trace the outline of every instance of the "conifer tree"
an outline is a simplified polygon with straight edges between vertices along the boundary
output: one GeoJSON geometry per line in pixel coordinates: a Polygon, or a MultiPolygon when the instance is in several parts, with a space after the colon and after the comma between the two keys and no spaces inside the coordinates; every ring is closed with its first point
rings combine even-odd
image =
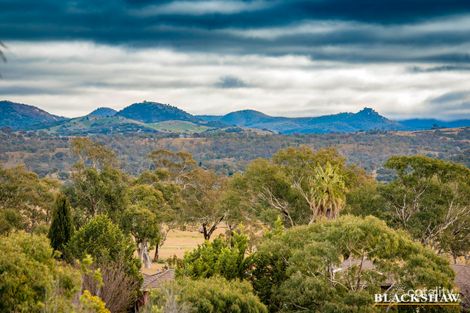
{"type": "Polygon", "coordinates": [[[66,197],[62,194],[57,197],[53,214],[52,218],[52,222],[49,231],[48,236],[50,240],[51,246],[55,251],[59,251],[63,254],[65,250],[65,246],[71,238],[73,230],[72,220],[70,206],[68,201],[66,197]]]}

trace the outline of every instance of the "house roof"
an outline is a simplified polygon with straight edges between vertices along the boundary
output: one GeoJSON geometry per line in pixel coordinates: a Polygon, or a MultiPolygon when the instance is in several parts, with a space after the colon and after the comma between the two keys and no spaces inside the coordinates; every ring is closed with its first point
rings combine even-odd
{"type": "Polygon", "coordinates": [[[156,273],[151,275],[144,274],[144,279],[142,287],[142,290],[146,291],[147,290],[154,289],[159,287],[165,282],[169,281],[174,280],[175,276],[175,270],[173,269],[168,269],[156,273]]]}
{"type": "Polygon", "coordinates": [[[459,290],[462,297],[462,302],[465,307],[470,307],[470,265],[463,265],[453,264],[455,265],[451,265],[455,273],[455,279],[454,281],[459,290]]]}

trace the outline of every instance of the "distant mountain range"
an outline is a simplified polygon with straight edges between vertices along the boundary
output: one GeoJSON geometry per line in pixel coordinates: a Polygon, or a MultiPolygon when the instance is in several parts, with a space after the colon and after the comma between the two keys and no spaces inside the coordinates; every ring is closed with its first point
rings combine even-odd
{"type": "Polygon", "coordinates": [[[16,103],[8,101],[0,101],[0,127],[8,127],[15,130],[19,130],[28,129],[41,125],[45,125],[56,122],[66,120],[66,118],[54,115],[47,112],[36,107],[29,105],[16,103]]]}
{"type": "Polygon", "coordinates": [[[307,117],[295,118],[270,116],[254,110],[245,110],[233,112],[222,116],[206,115],[193,115],[178,108],[170,105],[147,101],[133,104],[119,111],[108,108],[99,108],[83,117],[69,119],[51,114],[34,106],[6,101],[0,101],[0,127],[7,127],[13,130],[39,130],[49,133],[64,135],[78,135],[141,132],[184,133],[198,133],[217,130],[238,131],[245,129],[260,130],[284,134],[316,134],[337,132],[341,133],[377,130],[423,130],[437,128],[460,127],[470,127],[470,120],[444,121],[433,119],[414,119],[395,121],[386,118],[370,108],[365,108],[356,113],[342,113],[313,117],[307,117]]]}
{"type": "Polygon", "coordinates": [[[403,128],[398,122],[392,121],[380,115],[372,109],[365,108],[357,113],[341,113],[333,115],[328,115],[316,117],[289,118],[285,117],[273,117],[257,111],[251,110],[246,110],[233,112],[223,116],[197,116],[201,119],[211,121],[218,121],[230,125],[271,130],[279,133],[288,134],[299,133],[297,134],[318,133],[347,132],[354,132],[364,130],[395,130],[403,128]]]}

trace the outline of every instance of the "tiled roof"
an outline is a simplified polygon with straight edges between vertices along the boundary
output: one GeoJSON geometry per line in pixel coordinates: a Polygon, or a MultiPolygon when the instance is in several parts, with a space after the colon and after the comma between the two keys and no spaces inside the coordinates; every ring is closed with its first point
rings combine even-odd
{"type": "Polygon", "coordinates": [[[455,265],[451,265],[456,275],[455,278],[455,283],[458,288],[459,288],[462,298],[462,302],[465,307],[470,307],[470,265],[461,265],[453,264],[455,265]]]}
{"type": "Polygon", "coordinates": [[[169,269],[161,271],[151,275],[144,274],[144,279],[142,287],[142,290],[147,290],[154,289],[160,287],[162,283],[169,281],[174,280],[175,276],[175,272],[174,269],[169,269]]]}

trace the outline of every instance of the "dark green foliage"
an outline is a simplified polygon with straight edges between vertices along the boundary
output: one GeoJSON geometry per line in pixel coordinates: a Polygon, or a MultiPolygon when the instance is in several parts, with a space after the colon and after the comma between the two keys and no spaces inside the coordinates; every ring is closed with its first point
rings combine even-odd
{"type": "Polygon", "coordinates": [[[70,206],[67,199],[64,195],[60,194],[57,198],[55,203],[55,207],[53,212],[51,225],[48,234],[48,238],[50,239],[51,247],[56,251],[60,251],[63,255],[67,244],[72,237],[73,229],[72,219],[70,206]]]}
{"type": "Polygon", "coordinates": [[[115,115],[117,112],[117,111],[111,108],[105,107],[101,107],[94,110],[86,116],[104,117],[107,117],[115,115]]]}
{"type": "Polygon", "coordinates": [[[236,232],[229,238],[218,237],[211,242],[207,241],[196,249],[186,254],[181,265],[177,269],[178,276],[187,276],[193,278],[207,278],[218,275],[230,280],[233,279],[242,279],[246,278],[248,268],[250,264],[250,258],[245,255],[247,251],[248,243],[248,237],[240,233],[236,232]]]}
{"type": "Polygon", "coordinates": [[[384,222],[372,217],[360,218],[345,215],[336,220],[318,222],[312,225],[296,227],[278,235],[272,235],[262,243],[254,256],[252,278],[254,289],[264,303],[268,305],[271,312],[299,312],[297,308],[302,308],[306,312],[376,312],[373,303],[373,294],[380,291],[380,286],[389,284],[390,279],[393,283],[392,291],[405,291],[411,288],[418,288],[425,286],[452,288],[454,274],[447,261],[421,245],[410,240],[404,233],[395,231],[386,226],[384,222]]]}
{"type": "Polygon", "coordinates": [[[109,218],[104,215],[99,215],[92,219],[75,233],[72,237],[67,246],[67,251],[73,257],[79,260],[83,259],[86,255],[90,255],[98,265],[122,261],[126,267],[125,269],[127,273],[135,277],[140,278],[140,261],[134,257],[135,246],[130,237],[126,236],[117,225],[112,222],[109,218]]]}
{"type": "Polygon", "coordinates": [[[422,156],[399,156],[390,158],[384,166],[394,171],[395,178],[389,183],[376,185],[372,184],[364,185],[349,197],[349,211],[356,215],[374,215],[386,221],[391,227],[404,229],[415,239],[426,245],[433,246],[437,251],[450,253],[455,259],[460,256],[464,256],[470,251],[470,170],[463,165],[422,156]]]}
{"type": "Polygon", "coordinates": [[[142,103],[136,103],[129,106],[118,112],[116,115],[139,121],[146,123],[153,123],[163,121],[172,120],[193,121],[197,121],[197,119],[188,113],[175,107],[170,105],[153,102],[144,102],[142,103]]]}

